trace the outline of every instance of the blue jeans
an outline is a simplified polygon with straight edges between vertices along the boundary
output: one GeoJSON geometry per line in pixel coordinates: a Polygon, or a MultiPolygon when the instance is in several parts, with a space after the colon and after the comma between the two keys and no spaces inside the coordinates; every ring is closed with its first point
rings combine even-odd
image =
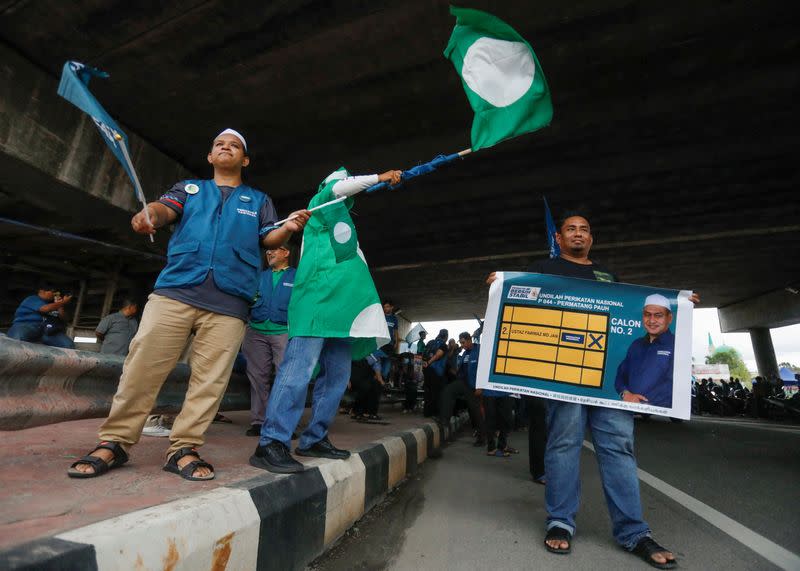
{"type": "Polygon", "coordinates": [[[545,468],[547,483],[545,490],[545,499],[548,516],[546,528],[560,527],[574,534],[576,525],[575,521],[580,501],[580,458],[586,427],[590,427],[615,540],[622,546],[630,551],[640,539],[651,534],[648,524],[643,520],[636,461],[634,454],[633,414],[626,411],[549,400],[547,406],[549,431],[545,456],[545,468]]]}
{"type": "Polygon", "coordinates": [[[384,381],[388,381],[388,376],[391,370],[391,359],[389,355],[381,349],[377,349],[377,350],[373,352],[373,355],[379,359],[382,377],[384,381]]]}
{"type": "Polygon", "coordinates": [[[339,404],[350,377],[351,367],[351,349],[349,339],[308,337],[293,337],[289,341],[268,402],[259,444],[263,446],[275,440],[290,447],[292,433],[296,428],[304,409],[308,385],[317,362],[321,365],[313,393],[311,421],[301,436],[298,447],[304,449],[315,444],[327,436],[328,428],[337,412],[339,404]]]}
{"type": "Polygon", "coordinates": [[[42,323],[17,323],[12,325],[7,334],[8,337],[19,340],[34,343],[40,343],[54,347],[74,349],[74,342],[65,333],[60,333],[48,335],[42,323]]]}

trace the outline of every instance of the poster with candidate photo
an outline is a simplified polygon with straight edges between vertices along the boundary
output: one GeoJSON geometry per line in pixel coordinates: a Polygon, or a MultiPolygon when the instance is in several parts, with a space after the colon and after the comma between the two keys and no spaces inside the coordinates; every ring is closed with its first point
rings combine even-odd
{"type": "Polygon", "coordinates": [[[589,405],[608,407],[685,419],[690,417],[692,305],[690,292],[521,272],[497,272],[497,280],[491,284],[481,343],[477,382],[478,387],[589,405]]]}

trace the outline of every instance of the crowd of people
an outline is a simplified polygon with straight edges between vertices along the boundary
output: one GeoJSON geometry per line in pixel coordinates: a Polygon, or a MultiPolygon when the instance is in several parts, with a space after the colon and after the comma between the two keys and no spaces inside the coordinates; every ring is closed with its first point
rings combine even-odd
{"type": "Polygon", "coordinates": [[[745,387],[740,379],[732,377],[728,380],[722,379],[703,378],[692,382],[692,413],[697,414],[710,414],[722,416],[749,416],[755,418],[784,418],[787,407],[781,406],[786,401],[792,401],[787,395],[783,381],[777,376],[756,376],[751,383],[752,388],[745,387]]]}
{"type": "MultiPolygon", "coordinates": [[[[250,160],[244,136],[230,128],[215,137],[207,156],[214,178],[181,181],[131,219],[133,231],[146,235],[173,224],[167,261],[142,312],[138,329],[130,344],[110,413],[99,428],[99,443],[66,471],[71,478],[95,478],[126,463],[143,430],[160,388],[192,337],[189,359],[191,374],[183,407],[172,423],[164,470],[194,482],[214,479],[215,468],[199,454],[208,428],[215,417],[241,347],[254,401],[248,433],[259,438],[249,464],[276,473],[297,473],[305,468],[291,455],[291,439],[299,437],[294,455],[346,460],[351,454],[330,442],[328,431],[348,384],[355,393],[354,416],[373,419],[398,346],[398,326],[391,301],[381,304],[349,216],[354,194],[381,181],[397,185],[402,172],[393,170],[377,175],[352,176],[342,167],[322,181],[308,208],[296,211],[280,224],[269,196],[243,183],[242,172],[250,160]],[[292,236],[303,231],[302,255],[296,270],[288,266],[292,236]],[[295,434],[313,378],[311,416],[300,434],[295,434]],[[311,208],[332,203],[312,216],[311,208]],[[267,270],[261,269],[265,249],[267,270]]],[[[481,332],[459,334],[457,343],[442,329],[433,341],[417,340],[413,358],[401,358],[401,367],[418,373],[404,376],[405,411],[416,406],[420,369],[423,383],[423,413],[447,425],[459,399],[468,410],[476,430],[476,444],[493,457],[505,457],[517,451],[509,443],[515,409],[527,409],[532,478],[545,486],[546,527],[545,548],[556,554],[571,552],[580,495],[580,459],[586,428],[590,428],[616,542],[659,569],[675,567],[675,555],[655,542],[643,517],[634,447],[633,415],[627,411],[552,400],[516,399],[504,393],[475,388],[481,332]]],[[[590,280],[617,281],[615,274],[588,258],[593,240],[588,218],[573,213],[560,220],[556,234],[561,256],[533,263],[527,271],[590,280]]],[[[52,312],[58,313],[70,300],[46,285],[21,308],[22,319],[11,330],[19,339],[62,342],[38,322],[52,312]]],[[[130,309],[97,329],[105,343],[113,339],[112,328],[130,317],[130,309]]]]}

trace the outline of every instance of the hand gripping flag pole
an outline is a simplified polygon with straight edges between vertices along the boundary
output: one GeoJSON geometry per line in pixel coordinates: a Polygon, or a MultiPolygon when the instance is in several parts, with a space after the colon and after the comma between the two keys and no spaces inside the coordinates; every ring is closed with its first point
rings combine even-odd
{"type": "MultiPolygon", "coordinates": [[[[364,190],[365,192],[370,193],[386,189],[394,190],[400,187],[406,181],[421,175],[427,174],[436,170],[442,166],[471,153],[473,149],[466,149],[459,152],[448,155],[440,155],[428,162],[411,168],[402,172],[400,184],[393,186],[386,182],[380,182],[364,190]]],[[[343,201],[349,197],[343,196],[309,209],[310,213],[325,208],[343,201]]],[[[292,216],[275,223],[277,227],[294,218],[292,216]]]]}
{"type": "MultiPolygon", "coordinates": [[[[137,195],[143,206],[143,209],[148,226],[152,226],[145,196],[129,155],[125,141],[119,133],[115,132],[114,136],[117,141],[119,141],[122,153],[129,168],[129,173],[133,181],[137,195]]],[[[152,234],[149,237],[152,244],[154,242],[154,238],[152,234]]]]}

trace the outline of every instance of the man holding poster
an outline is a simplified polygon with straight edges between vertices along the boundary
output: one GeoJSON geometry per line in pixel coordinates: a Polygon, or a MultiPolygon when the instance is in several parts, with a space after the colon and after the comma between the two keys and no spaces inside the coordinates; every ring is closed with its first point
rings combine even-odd
{"type": "MultiPolygon", "coordinates": [[[[565,217],[555,233],[561,255],[532,264],[527,274],[503,272],[491,275],[487,281],[491,284],[478,375],[478,387],[543,397],[547,400],[548,437],[545,458],[547,519],[545,545],[551,553],[569,554],[580,497],[580,456],[586,429],[590,427],[616,542],[655,567],[672,569],[676,564],[673,554],[650,538],[651,530],[643,518],[634,448],[633,411],[680,415],[671,409],[659,409],[645,402],[627,402],[615,388],[615,373],[623,361],[632,339],[642,328],[642,301],[655,289],[618,284],[615,274],[588,259],[593,240],[588,219],[577,215],[565,217]]],[[[679,375],[686,369],[686,382],[676,384],[675,391],[688,415],[690,363],[691,302],[700,301],[693,293],[658,290],[662,298],[675,297],[677,341],[682,359],[674,366],[679,375]]]]}

